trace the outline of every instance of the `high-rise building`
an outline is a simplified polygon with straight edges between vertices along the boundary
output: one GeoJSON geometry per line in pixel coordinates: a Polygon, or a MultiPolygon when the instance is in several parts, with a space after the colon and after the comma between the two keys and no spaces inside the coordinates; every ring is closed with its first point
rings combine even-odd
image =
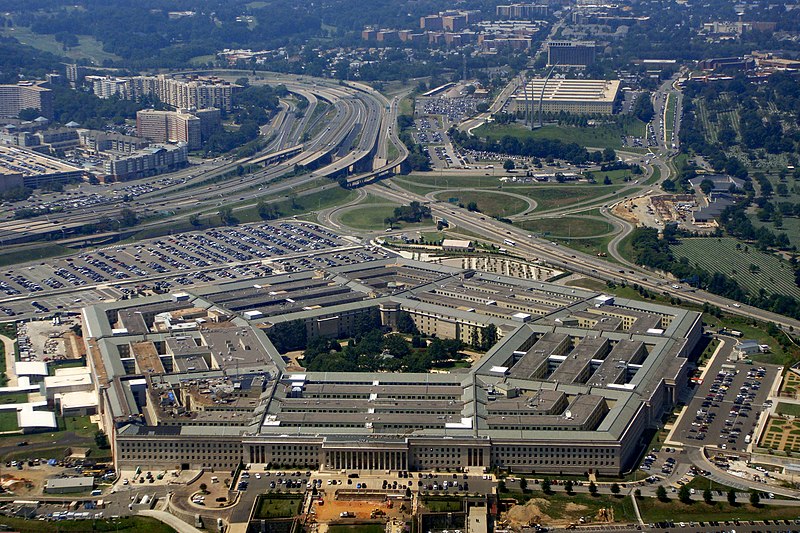
{"type": "Polygon", "coordinates": [[[187,146],[183,143],[176,146],[152,146],[141,151],[124,156],[107,160],[104,164],[104,172],[115,179],[122,180],[132,179],[155,175],[174,170],[186,165],[188,158],[187,146]]]}
{"type": "Polygon", "coordinates": [[[496,6],[496,14],[499,18],[511,20],[530,20],[538,16],[547,16],[549,7],[547,4],[542,5],[538,4],[523,4],[500,5],[496,6]]]}
{"type": "Polygon", "coordinates": [[[69,82],[74,85],[82,82],[85,76],[86,72],[86,68],[77,64],[66,64],[65,71],[66,77],[69,82]]]}
{"type": "Polygon", "coordinates": [[[128,80],[123,78],[119,78],[108,76],[85,76],[85,79],[92,84],[92,89],[95,95],[102,99],[107,99],[113,96],[118,95],[122,98],[128,99],[128,80]]]}
{"type": "Polygon", "coordinates": [[[179,109],[194,109],[217,108],[229,113],[233,107],[232,96],[242,87],[217,78],[194,78],[176,79],[162,75],[158,76],[145,76],[133,77],[128,80],[129,98],[139,99],[145,96],[155,96],[163,103],[179,109]]]}
{"type": "Polygon", "coordinates": [[[551,41],[547,43],[548,57],[548,66],[584,67],[593,64],[595,60],[596,50],[596,43],[587,41],[551,41]]]}
{"type": "Polygon", "coordinates": [[[23,109],[38,109],[42,116],[52,119],[53,113],[53,99],[51,90],[45,87],[45,82],[35,82],[25,81],[10,85],[0,85],[0,118],[16,118],[23,109]]]}
{"type": "Polygon", "coordinates": [[[190,150],[199,149],[202,143],[220,123],[220,113],[218,109],[211,109],[204,109],[191,113],[184,109],[177,111],[160,111],[149,109],[142,110],[137,112],[137,135],[156,142],[185,142],[190,150]]]}

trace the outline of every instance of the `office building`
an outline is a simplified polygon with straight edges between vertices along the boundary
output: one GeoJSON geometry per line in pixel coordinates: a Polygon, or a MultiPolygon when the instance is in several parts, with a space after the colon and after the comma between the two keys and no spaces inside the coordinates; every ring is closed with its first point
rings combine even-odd
{"type": "Polygon", "coordinates": [[[509,112],[538,112],[540,104],[543,112],[557,113],[561,111],[578,114],[613,114],[619,93],[620,80],[597,80],[552,78],[548,80],[542,79],[532,79],[514,94],[509,105],[509,112]]]}
{"type": "Polygon", "coordinates": [[[45,87],[46,83],[42,82],[21,81],[16,84],[0,85],[0,118],[16,118],[23,109],[38,109],[41,115],[47,118],[53,118],[53,99],[52,92],[49,88],[45,87]]]}
{"type": "Polygon", "coordinates": [[[203,141],[208,138],[214,130],[220,126],[221,115],[219,109],[201,109],[191,113],[183,109],[176,111],[160,111],[149,109],[142,110],[137,112],[137,136],[156,142],[186,143],[190,150],[200,149],[203,141]]]}
{"type": "Polygon", "coordinates": [[[122,181],[160,174],[178,169],[188,164],[188,150],[185,142],[177,145],[170,145],[166,146],[154,145],[133,154],[118,157],[114,157],[104,162],[104,173],[112,179],[122,181]]]}
{"type": "MultiPolygon", "coordinates": [[[[635,466],[646,429],[656,427],[688,386],[688,358],[703,333],[700,313],[601,295],[587,290],[392,257],[365,263],[327,267],[311,264],[308,269],[178,293],[100,304],[82,310],[82,323],[89,362],[96,375],[104,425],[108,429],[117,469],[147,465],[154,469],[235,468],[240,462],[264,465],[358,471],[500,468],[527,474],[619,475],[635,466]],[[378,320],[382,327],[395,330],[400,319],[411,319],[420,332],[440,338],[457,338],[469,344],[495,330],[499,341],[467,371],[447,373],[292,372],[271,338],[349,338],[364,319],[378,320]]],[[[280,231],[292,231],[288,222],[280,231]]]]}
{"type": "Polygon", "coordinates": [[[594,63],[596,52],[596,43],[587,41],[551,41],[547,43],[548,59],[547,65],[552,66],[556,65],[560,67],[585,67],[594,63]]]}

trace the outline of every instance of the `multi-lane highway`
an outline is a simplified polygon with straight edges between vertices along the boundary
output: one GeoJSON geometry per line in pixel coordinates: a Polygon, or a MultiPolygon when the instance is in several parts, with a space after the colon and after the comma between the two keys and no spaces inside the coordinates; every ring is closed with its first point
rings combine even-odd
{"type": "MultiPolygon", "coordinates": [[[[352,83],[342,86],[325,80],[278,76],[265,82],[283,85],[310,102],[303,117],[296,121],[294,107],[284,102],[276,120],[276,126],[267,131],[273,138],[266,149],[254,156],[216,165],[205,165],[177,173],[182,178],[152,192],[140,195],[130,202],[112,199],[96,205],[89,211],[82,208],[71,209],[67,202],[62,213],[0,223],[0,243],[9,244],[59,234],[65,238],[82,226],[107,218],[115,221],[123,207],[131,208],[141,216],[167,212],[176,217],[211,210],[223,203],[254,201],[259,197],[294,188],[321,177],[333,177],[359,171],[363,160],[366,171],[379,143],[391,142],[398,145],[390,123],[395,117],[386,99],[369,87],[352,83]],[[334,113],[328,115],[326,125],[304,144],[300,142],[320,120],[312,118],[319,100],[324,100],[332,106],[334,113]],[[239,167],[250,165],[256,162],[263,163],[264,169],[239,177],[221,178],[239,167]],[[287,173],[293,173],[297,169],[316,168],[315,172],[302,174],[286,179],[287,173]],[[345,152],[344,157],[334,157],[338,150],[345,152]],[[272,184],[281,177],[281,186],[272,184]],[[353,145],[342,145],[354,140],[353,145]]],[[[395,166],[405,158],[406,152],[401,148],[395,166]]],[[[139,227],[165,223],[160,220],[139,227]]]]}
{"type": "Polygon", "coordinates": [[[458,226],[472,233],[482,235],[487,239],[500,242],[508,238],[516,243],[513,253],[540,259],[558,267],[606,281],[634,283],[658,293],[665,293],[699,305],[707,303],[724,308],[728,312],[774,323],[786,328],[800,328],[800,321],[753,307],[739,304],[732,300],[699,290],[674,289],[675,281],[665,276],[639,267],[619,266],[591,255],[562,247],[553,242],[537,238],[521,229],[455,206],[446,202],[428,202],[428,198],[397,188],[369,185],[369,193],[403,204],[413,201],[428,203],[434,215],[446,219],[452,225],[458,226]]]}

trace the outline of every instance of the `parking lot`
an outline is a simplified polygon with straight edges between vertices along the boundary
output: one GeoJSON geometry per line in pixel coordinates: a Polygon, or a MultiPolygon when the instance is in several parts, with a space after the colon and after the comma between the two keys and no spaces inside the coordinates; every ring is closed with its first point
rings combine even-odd
{"type": "Polygon", "coordinates": [[[106,300],[133,296],[145,289],[164,292],[187,286],[244,278],[254,278],[271,274],[274,270],[263,262],[268,259],[290,258],[295,255],[316,252],[318,257],[292,259],[278,265],[286,271],[306,270],[321,265],[328,267],[377,259],[384,254],[356,248],[353,243],[320,226],[303,222],[282,222],[271,224],[256,224],[212,229],[145,241],[135,244],[115,245],[65,258],[13,267],[0,272],[0,296],[6,296],[0,303],[0,316],[41,315],[81,307],[106,300]],[[354,248],[345,252],[326,255],[325,251],[347,247],[354,248]]]}
{"type": "Polygon", "coordinates": [[[734,342],[730,339],[726,339],[726,345],[717,356],[705,375],[703,383],[698,386],[672,439],[688,445],[707,445],[716,446],[723,450],[744,451],[755,437],[753,433],[759,416],[765,408],[765,404],[780,367],[772,365],[749,364],[727,361],[727,357],[731,352],[734,342]]]}

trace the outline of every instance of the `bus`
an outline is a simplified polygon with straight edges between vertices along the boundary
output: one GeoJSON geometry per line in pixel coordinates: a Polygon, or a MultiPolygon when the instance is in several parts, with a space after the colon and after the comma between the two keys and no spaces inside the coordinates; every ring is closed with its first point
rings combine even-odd
{"type": "Polygon", "coordinates": [[[510,246],[516,246],[516,245],[515,241],[508,239],[504,239],[504,244],[510,246]]]}

